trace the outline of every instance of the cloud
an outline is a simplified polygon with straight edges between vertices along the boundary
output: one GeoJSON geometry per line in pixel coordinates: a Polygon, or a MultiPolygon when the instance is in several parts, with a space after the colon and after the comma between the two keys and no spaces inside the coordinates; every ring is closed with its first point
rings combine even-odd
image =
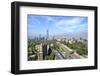
{"type": "Polygon", "coordinates": [[[68,32],[76,32],[74,31],[78,32],[79,30],[79,32],[83,30],[87,29],[87,23],[83,21],[87,18],[79,17],[74,17],[69,19],[67,18],[63,19],[59,21],[54,24],[57,28],[64,30],[68,32]]]}
{"type": "Polygon", "coordinates": [[[51,17],[47,17],[49,16],[46,17],[47,21],[53,21],[53,18],[51,17]]]}

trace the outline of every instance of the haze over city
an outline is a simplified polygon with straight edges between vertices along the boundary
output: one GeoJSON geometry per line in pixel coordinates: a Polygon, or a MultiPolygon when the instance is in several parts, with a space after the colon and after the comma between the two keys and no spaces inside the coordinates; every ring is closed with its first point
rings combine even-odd
{"type": "Polygon", "coordinates": [[[44,36],[46,36],[46,32],[48,29],[50,37],[55,36],[59,37],[64,36],[71,37],[75,36],[73,37],[80,37],[87,38],[88,26],[88,19],[87,17],[73,16],[49,16],[33,15],[28,15],[28,37],[31,38],[38,37],[39,35],[44,36]]]}

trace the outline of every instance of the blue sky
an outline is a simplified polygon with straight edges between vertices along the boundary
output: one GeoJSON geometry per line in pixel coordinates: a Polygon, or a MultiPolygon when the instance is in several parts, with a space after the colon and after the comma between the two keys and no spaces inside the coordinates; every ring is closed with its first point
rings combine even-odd
{"type": "Polygon", "coordinates": [[[49,34],[52,35],[57,35],[65,33],[84,33],[85,31],[85,34],[88,30],[88,18],[87,17],[73,16],[49,16],[35,15],[28,15],[28,36],[31,37],[37,36],[40,35],[45,36],[46,35],[46,31],[49,30],[49,34]]]}

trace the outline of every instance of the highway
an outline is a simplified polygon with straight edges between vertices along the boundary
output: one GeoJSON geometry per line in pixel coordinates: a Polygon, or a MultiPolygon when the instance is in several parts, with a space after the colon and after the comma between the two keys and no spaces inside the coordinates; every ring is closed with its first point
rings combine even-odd
{"type": "Polygon", "coordinates": [[[55,55],[57,60],[59,59],[63,60],[61,59],[65,59],[61,52],[57,50],[53,50],[53,52],[55,55]]]}
{"type": "Polygon", "coordinates": [[[85,58],[81,56],[73,50],[68,47],[65,45],[59,42],[55,42],[59,45],[59,47],[63,49],[63,51],[67,54],[66,57],[68,59],[76,59],[85,58]],[[73,53],[72,54],[72,52],[73,52],[73,53]]]}

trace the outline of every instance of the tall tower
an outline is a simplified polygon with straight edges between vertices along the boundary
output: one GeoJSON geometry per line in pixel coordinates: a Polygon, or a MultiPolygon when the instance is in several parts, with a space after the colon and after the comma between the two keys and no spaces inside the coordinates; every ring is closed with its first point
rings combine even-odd
{"type": "Polygon", "coordinates": [[[46,38],[48,41],[49,37],[49,33],[48,28],[46,32],[47,36],[46,38]]]}

